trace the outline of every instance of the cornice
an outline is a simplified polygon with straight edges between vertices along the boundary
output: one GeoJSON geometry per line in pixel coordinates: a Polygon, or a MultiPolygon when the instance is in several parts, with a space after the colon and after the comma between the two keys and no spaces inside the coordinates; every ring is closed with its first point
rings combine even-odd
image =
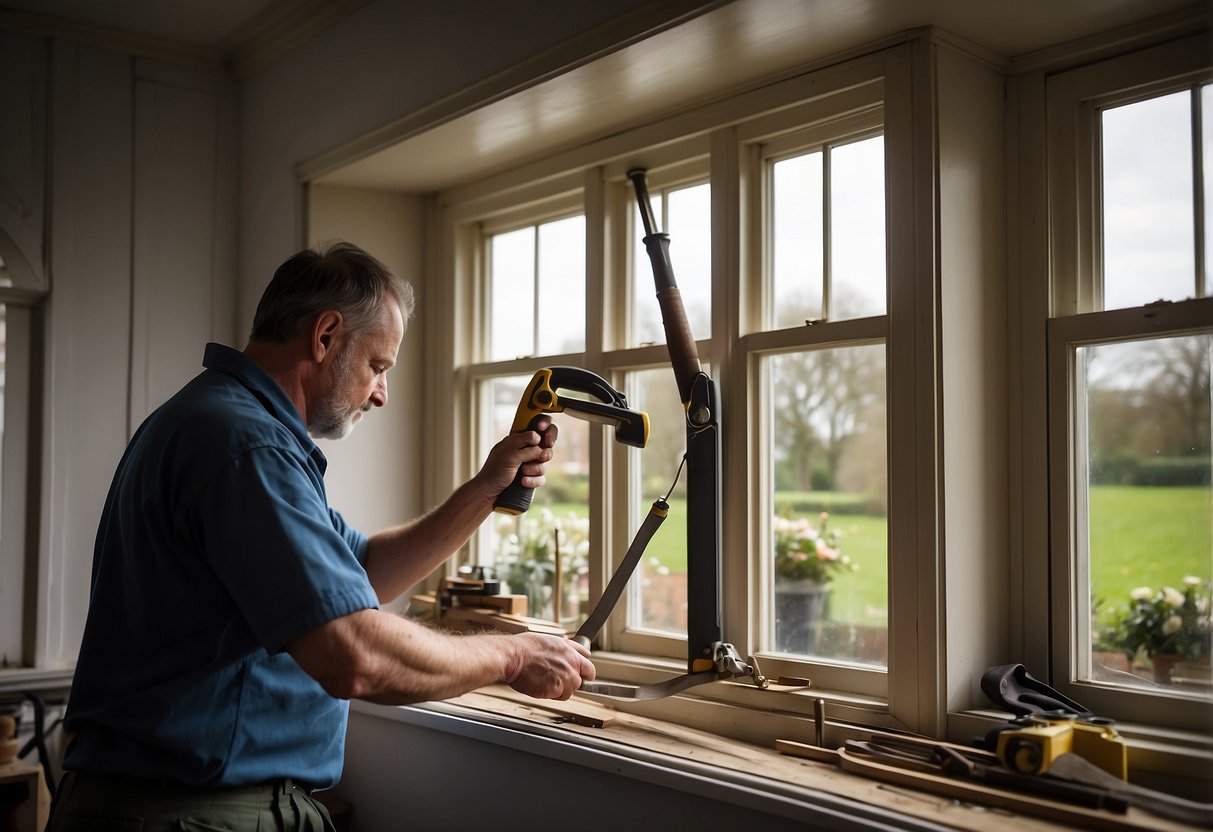
{"type": "Polygon", "coordinates": [[[123,54],[216,72],[237,80],[249,77],[291,51],[303,45],[336,22],[365,5],[366,0],[276,0],[232,31],[222,42],[210,45],[192,43],[48,15],[0,7],[0,28],[38,36],[72,41],[123,54]]]}

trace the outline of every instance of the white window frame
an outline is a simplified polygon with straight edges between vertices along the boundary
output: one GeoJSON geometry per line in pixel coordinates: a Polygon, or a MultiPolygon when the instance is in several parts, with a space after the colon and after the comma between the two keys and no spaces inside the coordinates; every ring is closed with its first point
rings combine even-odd
{"type": "Polygon", "coordinates": [[[1213,300],[1204,298],[1102,312],[1101,255],[1098,160],[1099,114],[1103,108],[1185,89],[1213,75],[1203,34],[1114,58],[1049,77],[1046,83],[1049,227],[1049,307],[1047,325],[1049,480],[1049,563],[1034,562],[1047,584],[1036,582],[1031,588],[1051,596],[1050,669],[1053,687],[1099,714],[1128,722],[1203,733],[1208,727],[1210,704],[1163,690],[1158,692],[1080,681],[1089,648],[1089,600],[1076,597],[1078,589],[1089,586],[1081,529],[1086,525],[1084,439],[1079,428],[1081,402],[1077,401],[1075,353],[1079,346],[1209,330],[1213,315],[1213,300]]]}
{"type": "Polygon", "coordinates": [[[6,611],[0,625],[7,636],[0,649],[8,663],[1,668],[23,676],[37,666],[37,641],[39,561],[33,534],[37,524],[29,522],[38,505],[37,464],[40,460],[34,438],[38,435],[38,411],[34,397],[38,388],[37,339],[40,317],[38,305],[47,292],[45,275],[31,264],[0,228],[0,256],[6,256],[4,271],[12,285],[0,287],[0,303],[5,305],[6,329],[4,388],[2,400],[4,429],[0,441],[0,582],[10,588],[0,598],[6,611]]]}
{"type": "MultiPolygon", "coordinates": [[[[625,173],[634,166],[646,167],[651,190],[710,176],[712,187],[712,337],[699,342],[700,357],[720,384],[729,439],[725,446],[723,605],[726,637],[745,655],[754,655],[761,623],[755,611],[764,590],[752,557],[728,557],[728,551],[758,552],[770,524],[750,522],[755,499],[746,483],[760,482],[754,432],[759,355],[831,342],[904,344],[903,349],[888,348],[887,379],[890,435],[890,518],[889,672],[812,663],[813,694],[757,691],[747,682],[709,686],[694,691],[696,702],[744,704],[771,711],[809,713],[813,697],[829,698],[839,716],[868,724],[936,732],[942,730],[941,681],[942,652],[930,647],[940,641],[938,540],[934,533],[938,508],[935,472],[923,472],[920,456],[939,440],[934,417],[924,406],[919,378],[931,378],[933,358],[909,347],[922,327],[935,327],[933,316],[914,313],[929,296],[934,254],[915,243],[934,196],[916,189],[912,160],[924,156],[914,145],[927,140],[917,129],[911,75],[925,71],[930,51],[902,44],[795,77],[474,184],[436,196],[438,239],[451,247],[435,259],[450,277],[444,299],[453,322],[433,352],[453,361],[437,383],[448,384],[454,371],[457,416],[448,429],[453,455],[467,464],[455,477],[475,469],[476,454],[466,443],[475,422],[474,382],[487,375],[525,373],[567,358],[619,384],[626,371],[668,364],[665,345],[627,347],[625,310],[630,309],[631,275],[623,279],[633,258],[627,229],[635,202],[625,173]],[[876,130],[885,134],[888,315],[813,327],[763,332],[762,211],[763,144],[786,148],[789,142],[811,143],[810,134],[831,140],[876,130]],[[522,206],[531,212],[524,221],[535,222],[547,201],[560,197],[584,199],[587,254],[587,348],[584,354],[476,364],[475,334],[483,314],[481,231],[522,206]],[[894,686],[889,678],[913,680],[894,686]]],[[[626,527],[626,451],[597,430],[591,433],[591,500],[591,599],[598,597],[631,539],[626,527]]],[[[623,612],[618,608],[604,633],[604,648],[594,656],[601,676],[638,683],[662,681],[685,670],[685,645],[657,636],[622,632],[623,612]]],[[[811,663],[771,661],[770,675],[797,668],[802,676],[811,663]]],[[[669,702],[638,706],[660,715],[669,702]]],[[[678,721],[695,723],[680,700],[678,721]]],[[[709,706],[702,719],[710,722],[720,715],[709,706]]]]}

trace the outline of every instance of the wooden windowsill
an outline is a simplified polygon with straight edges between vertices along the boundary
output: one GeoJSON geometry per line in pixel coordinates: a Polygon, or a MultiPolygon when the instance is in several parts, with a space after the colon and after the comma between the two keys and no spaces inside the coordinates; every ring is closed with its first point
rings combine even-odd
{"type": "Polygon", "coordinates": [[[1182,830],[1187,828],[1132,807],[1125,815],[1071,807],[1056,801],[1029,800],[1050,805],[1030,809],[1031,814],[855,774],[830,763],[784,755],[774,750],[663,721],[620,711],[580,695],[565,703],[534,700],[503,686],[492,686],[447,701],[393,709],[355,702],[356,710],[394,718],[423,721],[427,727],[461,733],[483,741],[512,745],[550,757],[556,750],[574,763],[581,748],[586,756],[585,765],[601,765],[589,757],[605,753],[617,759],[631,759],[692,777],[709,777],[726,787],[744,789],[749,800],[758,791],[786,808],[790,801],[803,807],[806,820],[821,820],[823,813],[844,813],[853,818],[865,815],[878,824],[893,825],[940,824],[959,829],[987,832],[995,816],[1021,830],[1055,830],[1075,828],[1182,830]]]}

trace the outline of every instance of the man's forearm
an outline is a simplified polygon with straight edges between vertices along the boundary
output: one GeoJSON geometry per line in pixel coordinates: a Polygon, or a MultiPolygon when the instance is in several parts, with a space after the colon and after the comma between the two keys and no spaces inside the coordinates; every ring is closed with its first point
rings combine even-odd
{"type": "Polygon", "coordinates": [[[515,636],[499,634],[452,635],[433,630],[398,616],[371,609],[341,617],[304,634],[287,647],[290,653],[307,673],[317,680],[331,696],[346,699],[356,698],[383,704],[405,704],[449,698],[501,681],[530,696],[565,699],[595,674],[586,649],[568,639],[527,633],[515,636]]]}
{"type": "Polygon", "coordinates": [[[492,511],[492,501],[495,497],[474,478],[457,489],[447,501],[422,517],[407,524],[382,531],[369,539],[366,566],[370,581],[382,604],[391,601],[415,585],[467,542],[492,511]]]}

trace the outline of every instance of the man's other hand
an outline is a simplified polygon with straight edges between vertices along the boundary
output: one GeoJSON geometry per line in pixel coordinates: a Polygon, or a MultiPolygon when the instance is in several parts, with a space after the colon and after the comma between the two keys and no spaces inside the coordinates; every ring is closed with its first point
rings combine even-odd
{"type": "Polygon", "coordinates": [[[585,682],[595,679],[596,670],[589,658],[591,651],[575,641],[556,636],[533,633],[523,633],[516,636],[518,650],[517,667],[508,674],[505,680],[513,689],[536,698],[566,700],[585,682]]]}

